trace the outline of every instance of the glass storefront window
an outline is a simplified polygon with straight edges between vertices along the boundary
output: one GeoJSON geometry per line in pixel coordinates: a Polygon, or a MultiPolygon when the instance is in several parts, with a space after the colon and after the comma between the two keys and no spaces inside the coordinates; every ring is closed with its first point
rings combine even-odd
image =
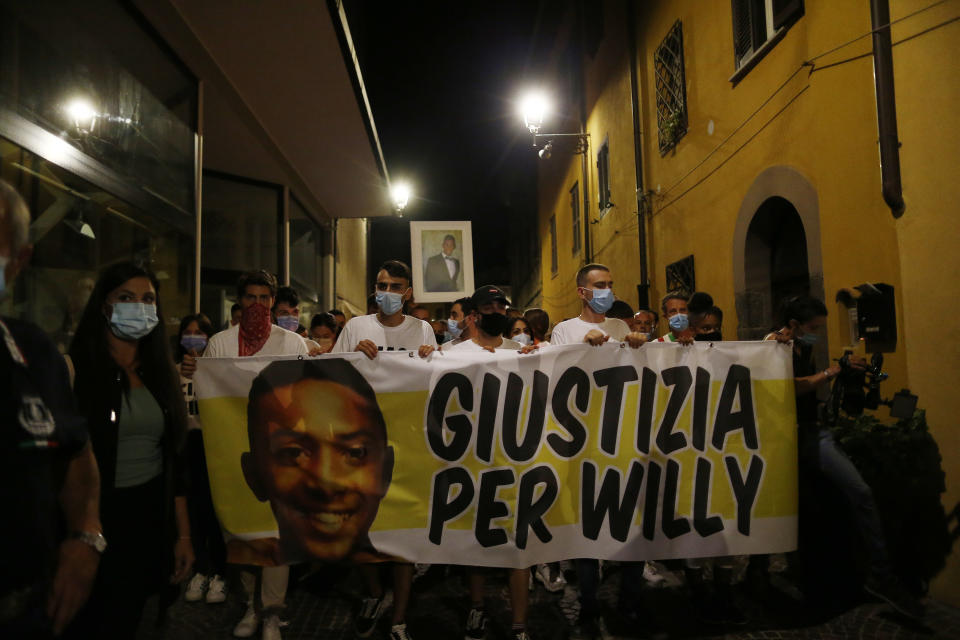
{"type": "Polygon", "coordinates": [[[275,274],[280,273],[280,225],[282,205],[282,190],[279,186],[214,172],[205,171],[203,176],[201,230],[201,311],[207,314],[216,326],[222,326],[229,318],[230,307],[236,300],[235,286],[240,275],[246,271],[264,269],[275,274]]]}
{"type": "Polygon", "coordinates": [[[291,286],[296,289],[301,299],[301,323],[308,327],[313,314],[328,310],[322,307],[324,299],[322,294],[323,278],[323,255],[327,247],[326,237],[329,232],[314,222],[305,209],[295,197],[289,199],[290,254],[290,264],[291,286]]]}
{"type": "Polygon", "coordinates": [[[163,51],[122,4],[95,0],[90,3],[68,3],[39,0],[24,2],[0,0],[0,110],[12,115],[8,119],[25,129],[34,124],[58,137],[115,173],[120,179],[141,193],[162,201],[184,216],[192,216],[194,209],[194,116],[196,105],[196,81],[163,51]]]}
{"type": "Polygon", "coordinates": [[[55,165],[0,137],[0,177],[15,187],[27,202],[32,218],[30,236],[34,249],[30,264],[12,285],[12,290],[0,306],[0,313],[34,322],[47,332],[61,351],[66,351],[100,270],[117,262],[133,260],[151,269],[159,279],[161,300],[169,335],[175,335],[181,318],[192,311],[194,240],[191,236],[122,201],[55,165]]]}

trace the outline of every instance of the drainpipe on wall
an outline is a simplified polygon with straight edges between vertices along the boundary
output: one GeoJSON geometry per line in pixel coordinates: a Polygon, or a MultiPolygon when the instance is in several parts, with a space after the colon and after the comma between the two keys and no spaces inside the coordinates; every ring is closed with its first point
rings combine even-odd
{"type": "Polygon", "coordinates": [[[648,263],[645,206],[643,182],[639,92],[638,83],[637,65],[636,18],[633,3],[628,1],[626,4],[627,20],[628,52],[630,64],[631,104],[633,123],[634,146],[635,156],[635,180],[638,223],[638,249],[640,261],[640,285],[638,289],[638,303],[640,308],[649,308],[649,294],[650,286],[648,270],[648,263]]]}
{"type": "Polygon", "coordinates": [[[882,185],[882,194],[894,217],[898,218],[905,212],[905,204],[903,200],[896,115],[896,105],[894,84],[889,4],[888,0],[870,0],[872,28],[874,74],[877,109],[882,185]]]}

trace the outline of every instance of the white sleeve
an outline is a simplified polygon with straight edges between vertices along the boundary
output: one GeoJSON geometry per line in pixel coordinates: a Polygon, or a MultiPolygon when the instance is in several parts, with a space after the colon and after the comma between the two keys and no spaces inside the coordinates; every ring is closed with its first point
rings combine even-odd
{"type": "Polygon", "coordinates": [[[563,345],[568,343],[567,337],[565,329],[564,323],[560,323],[554,327],[553,331],[551,335],[551,344],[556,345],[563,345]]]}
{"type": "Polygon", "coordinates": [[[304,338],[298,334],[294,334],[297,335],[297,339],[295,342],[296,347],[294,352],[299,355],[306,355],[309,353],[309,349],[304,338]]]}
{"type": "Polygon", "coordinates": [[[204,357],[221,357],[221,350],[220,345],[222,341],[221,335],[217,334],[210,338],[203,354],[204,357]]]}
{"type": "Polygon", "coordinates": [[[436,335],[428,322],[421,320],[423,334],[423,341],[420,345],[429,345],[438,348],[438,345],[436,341],[436,335]]]}
{"type": "Polygon", "coordinates": [[[352,351],[356,345],[352,343],[352,337],[351,324],[354,320],[352,319],[347,322],[336,341],[330,353],[346,353],[352,351]]]}

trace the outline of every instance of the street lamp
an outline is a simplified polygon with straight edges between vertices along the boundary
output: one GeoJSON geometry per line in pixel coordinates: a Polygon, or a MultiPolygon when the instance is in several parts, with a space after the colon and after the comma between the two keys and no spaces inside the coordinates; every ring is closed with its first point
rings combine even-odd
{"type": "Polygon", "coordinates": [[[540,91],[532,91],[525,95],[520,104],[522,114],[526,125],[531,134],[536,136],[542,123],[544,117],[549,109],[549,103],[545,94],[540,91]]]}
{"type": "Polygon", "coordinates": [[[391,185],[391,196],[398,215],[402,216],[403,211],[407,205],[412,192],[410,185],[406,181],[401,181],[391,185]]]}
{"type": "Polygon", "coordinates": [[[550,105],[547,97],[542,91],[532,91],[524,95],[520,102],[520,107],[526,127],[532,135],[532,144],[533,148],[538,148],[538,139],[546,139],[546,144],[538,152],[540,159],[550,159],[553,148],[553,138],[572,137],[577,138],[577,146],[574,154],[586,154],[589,133],[539,133],[545,115],[550,111],[550,105]]]}

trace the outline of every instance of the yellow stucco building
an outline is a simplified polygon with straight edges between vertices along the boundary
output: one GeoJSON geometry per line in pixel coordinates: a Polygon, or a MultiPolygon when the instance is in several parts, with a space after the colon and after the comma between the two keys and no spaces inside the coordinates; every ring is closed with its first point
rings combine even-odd
{"type": "MultiPolygon", "coordinates": [[[[724,338],[753,339],[773,325],[775,303],[785,295],[807,291],[826,300],[830,313],[825,356],[836,358],[853,341],[847,307],[834,301],[838,291],[866,283],[885,283],[895,288],[897,344],[885,352],[885,396],[906,386],[918,395],[942,454],[947,486],[942,502],[949,513],[960,500],[960,440],[950,393],[960,376],[960,333],[954,322],[960,267],[957,169],[960,165],[960,127],[955,106],[960,103],[960,1],[890,0],[893,67],[904,211],[896,217],[882,195],[870,3],[809,1],[752,3],[688,0],[634,3],[612,0],[570,7],[555,44],[551,89],[558,106],[542,130],[588,133],[582,155],[570,138],[556,138],[549,158],[541,158],[539,181],[540,304],[555,322],[580,313],[573,276],[581,265],[596,261],[612,267],[616,295],[636,308],[646,295],[653,306],[677,282],[711,293],[725,313],[724,338]]],[[[936,597],[960,605],[960,554],[955,551],[931,588],[936,597]]]]}

